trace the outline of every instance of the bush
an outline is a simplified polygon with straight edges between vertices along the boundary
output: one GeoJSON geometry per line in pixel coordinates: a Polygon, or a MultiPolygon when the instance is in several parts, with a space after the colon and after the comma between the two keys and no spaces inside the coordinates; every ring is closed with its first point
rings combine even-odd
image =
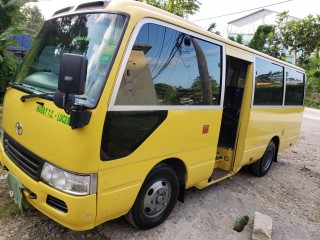
{"type": "Polygon", "coordinates": [[[305,106],[308,107],[313,108],[320,109],[320,99],[314,99],[310,97],[306,97],[305,102],[305,106]]]}
{"type": "Polygon", "coordinates": [[[4,59],[4,61],[0,63],[0,99],[0,103],[2,102],[7,84],[14,78],[15,73],[17,66],[17,64],[7,59],[4,59]]]}
{"type": "Polygon", "coordinates": [[[307,74],[307,93],[308,95],[313,92],[320,92],[320,68],[316,68],[318,69],[313,69],[308,71],[307,74]]]}

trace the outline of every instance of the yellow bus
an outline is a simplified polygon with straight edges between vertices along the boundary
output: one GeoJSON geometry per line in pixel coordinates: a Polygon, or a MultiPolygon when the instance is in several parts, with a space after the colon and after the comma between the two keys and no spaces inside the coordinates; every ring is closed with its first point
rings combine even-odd
{"type": "Polygon", "coordinates": [[[90,229],[104,222],[124,215],[133,226],[142,229],[152,228],[160,224],[168,217],[178,200],[183,202],[185,190],[194,187],[201,189],[234,175],[244,166],[249,165],[254,175],[263,176],[268,172],[273,162],[277,160],[277,153],[295,143],[299,136],[304,104],[305,80],[304,70],[208,32],[184,19],[142,3],[134,1],[97,1],[66,8],[55,13],[44,25],[7,89],[3,105],[3,125],[1,153],[1,164],[8,173],[9,184],[15,193],[15,201],[20,201],[19,194],[37,209],[55,221],[71,229],[78,230],[90,229]]]}

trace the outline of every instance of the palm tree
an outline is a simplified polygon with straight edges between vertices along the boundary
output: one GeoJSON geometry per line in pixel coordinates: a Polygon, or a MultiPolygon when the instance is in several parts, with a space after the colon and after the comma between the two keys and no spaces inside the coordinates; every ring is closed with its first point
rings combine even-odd
{"type": "Polygon", "coordinates": [[[201,82],[203,99],[204,104],[212,105],[212,84],[210,80],[210,77],[207,63],[205,55],[198,42],[196,38],[191,37],[191,41],[194,47],[196,55],[201,82]]]}
{"type": "Polygon", "coordinates": [[[221,36],[221,32],[219,31],[215,31],[216,27],[217,27],[216,23],[211,23],[208,28],[207,31],[209,31],[216,34],[221,36]]]}
{"type": "Polygon", "coordinates": [[[238,35],[235,36],[237,37],[231,36],[229,36],[228,39],[243,45],[243,35],[242,34],[238,34],[238,35]]]}
{"type": "Polygon", "coordinates": [[[26,0],[0,0],[0,33],[6,30],[9,26],[13,25],[19,21],[20,19],[21,21],[21,15],[20,8],[28,1],[26,0]]]}
{"type": "Polygon", "coordinates": [[[238,34],[236,37],[236,42],[243,45],[243,35],[242,34],[238,34]]]}
{"type": "Polygon", "coordinates": [[[11,46],[18,46],[16,42],[13,38],[15,36],[23,33],[24,31],[25,33],[25,29],[22,29],[16,26],[12,26],[8,28],[4,31],[4,32],[0,34],[0,64],[2,64],[2,63],[5,59],[14,63],[18,63],[20,61],[19,60],[14,54],[7,50],[8,47],[11,46]]]}

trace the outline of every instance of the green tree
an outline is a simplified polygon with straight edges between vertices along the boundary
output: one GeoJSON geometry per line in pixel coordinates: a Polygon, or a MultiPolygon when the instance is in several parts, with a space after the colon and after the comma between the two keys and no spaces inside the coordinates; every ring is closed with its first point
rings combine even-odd
{"type": "Polygon", "coordinates": [[[29,22],[34,22],[37,26],[43,23],[44,21],[39,9],[36,7],[30,8],[28,13],[20,11],[21,6],[27,2],[27,0],[0,0],[0,34],[1,32],[0,39],[0,68],[5,63],[5,59],[11,62],[17,62],[17,59],[11,54],[7,50],[8,47],[13,45],[17,46],[17,44],[12,37],[25,33],[29,34],[34,32],[28,29],[32,29],[29,22]],[[34,11],[34,15],[32,18],[31,15],[32,15],[30,11],[34,11]],[[29,16],[23,14],[29,14],[29,16]]]}
{"type": "Polygon", "coordinates": [[[311,96],[309,95],[314,92],[319,93],[320,93],[320,57],[315,54],[309,58],[309,62],[305,66],[307,78],[307,96],[311,96]]]}
{"type": "Polygon", "coordinates": [[[228,39],[238,43],[241,44],[243,44],[243,35],[242,34],[238,34],[236,37],[232,36],[229,36],[228,39]]]}
{"type": "Polygon", "coordinates": [[[288,49],[290,53],[294,55],[295,64],[302,66],[307,63],[311,55],[315,50],[319,51],[320,41],[320,16],[314,17],[310,15],[303,19],[298,21],[294,20],[287,21],[288,17],[288,12],[283,12],[278,15],[278,22],[277,22],[280,35],[281,35],[283,45],[288,49]]]}
{"type": "Polygon", "coordinates": [[[14,21],[15,17],[19,14],[20,4],[18,4],[18,1],[2,0],[0,0],[0,33],[4,32],[9,26],[11,26],[14,21]]]}
{"type": "Polygon", "coordinates": [[[32,36],[35,37],[39,32],[45,21],[45,20],[40,10],[37,6],[29,7],[31,6],[24,6],[22,9],[22,14],[23,16],[21,20],[22,20],[22,25],[24,28],[33,30],[33,32],[32,36]]]}
{"type": "Polygon", "coordinates": [[[282,41],[280,37],[276,32],[276,25],[260,25],[256,31],[253,37],[249,43],[248,46],[254,49],[262,52],[279,59],[285,60],[286,56],[283,50],[284,48],[282,41]]]}
{"type": "Polygon", "coordinates": [[[216,25],[217,27],[216,23],[211,23],[208,28],[207,31],[214,33],[221,36],[221,32],[216,30],[216,25]]]}
{"type": "Polygon", "coordinates": [[[201,3],[197,0],[145,0],[141,1],[144,2],[148,4],[159,8],[185,18],[189,15],[192,15],[199,11],[201,3]]]}
{"type": "Polygon", "coordinates": [[[307,80],[308,78],[307,85],[307,91],[308,95],[309,95],[314,92],[316,93],[320,93],[320,68],[316,69],[313,69],[307,72],[307,80]]]}
{"type": "Polygon", "coordinates": [[[243,44],[243,35],[242,34],[238,34],[236,37],[236,42],[240,44],[243,44]]]}
{"type": "Polygon", "coordinates": [[[267,38],[271,38],[274,36],[275,30],[275,26],[273,25],[260,25],[257,29],[253,37],[249,43],[248,45],[249,47],[262,52],[265,50],[267,42],[267,38]]]}
{"type": "Polygon", "coordinates": [[[233,36],[228,36],[228,39],[235,42],[236,40],[237,39],[233,36]]]}
{"type": "Polygon", "coordinates": [[[320,16],[315,17],[311,15],[309,15],[305,18],[301,20],[292,20],[288,21],[288,12],[284,12],[279,14],[277,24],[278,31],[281,38],[282,43],[290,53],[294,55],[294,64],[298,65],[305,68],[308,81],[307,82],[307,95],[306,102],[307,106],[315,107],[319,107],[319,101],[311,100],[313,99],[307,97],[313,92],[320,92],[320,61],[319,57],[320,39],[320,16]]]}
{"type": "Polygon", "coordinates": [[[0,101],[2,101],[3,95],[3,87],[13,78],[16,68],[20,62],[20,60],[10,52],[6,49],[10,46],[17,46],[17,44],[12,37],[18,35],[31,32],[21,26],[24,18],[22,13],[20,9],[28,0],[0,0],[0,73],[0,86],[2,87],[0,91],[0,101]]]}
{"type": "MultiPolygon", "coordinates": [[[[194,81],[191,87],[192,95],[192,99],[194,100],[195,104],[200,104],[204,102],[205,101],[203,97],[202,84],[201,78],[199,75],[194,81]]],[[[212,100],[213,101],[215,100],[214,96],[219,94],[219,87],[217,81],[211,76],[209,76],[211,89],[211,93],[210,97],[212,100]]]]}
{"type": "Polygon", "coordinates": [[[248,45],[248,47],[250,47],[261,52],[263,52],[265,49],[267,42],[267,38],[269,38],[273,36],[274,34],[275,26],[273,25],[269,25],[263,24],[265,25],[260,25],[257,29],[248,45]]]}
{"type": "Polygon", "coordinates": [[[31,0],[0,0],[0,33],[4,31],[9,27],[13,25],[17,25],[22,23],[23,18],[23,14],[20,10],[21,7],[26,3],[30,1],[31,0]]]}
{"type": "Polygon", "coordinates": [[[22,33],[21,29],[14,26],[8,27],[5,31],[0,34],[0,73],[1,71],[0,78],[0,102],[1,102],[4,94],[4,90],[3,87],[7,85],[14,75],[16,68],[20,62],[18,58],[13,54],[6,49],[10,46],[17,46],[17,43],[14,41],[13,36],[18,35],[22,33]]]}
{"type": "Polygon", "coordinates": [[[173,104],[174,99],[176,98],[177,92],[175,88],[167,84],[162,83],[158,83],[156,84],[155,85],[155,89],[157,94],[157,98],[163,101],[163,103],[168,105],[173,104]]]}
{"type": "Polygon", "coordinates": [[[252,48],[270,55],[277,58],[284,60],[286,59],[285,51],[289,51],[290,54],[294,55],[294,64],[298,64],[299,66],[303,66],[308,63],[310,56],[314,51],[319,58],[320,34],[320,16],[314,17],[310,15],[301,20],[289,20],[288,10],[279,14],[276,25],[263,25],[259,26],[248,46],[252,48]]]}

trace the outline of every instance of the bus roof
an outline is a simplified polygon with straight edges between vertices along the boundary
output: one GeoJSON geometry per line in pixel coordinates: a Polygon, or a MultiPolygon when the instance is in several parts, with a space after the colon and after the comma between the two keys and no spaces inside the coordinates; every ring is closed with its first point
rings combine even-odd
{"type": "Polygon", "coordinates": [[[168,23],[197,33],[224,43],[226,44],[227,50],[229,46],[230,47],[236,48],[242,52],[243,51],[252,55],[252,60],[254,55],[266,58],[279,63],[296,69],[304,72],[305,70],[292,64],[278,59],[248,47],[225,38],[205,30],[196,24],[189,21],[183,18],[168,12],[144,3],[138,1],[130,0],[120,0],[114,1],[110,1],[100,1],[84,3],[80,4],[77,6],[71,6],[57,11],[52,17],[53,18],[64,15],[77,13],[84,12],[93,12],[105,10],[115,12],[121,12],[129,14],[131,22],[134,24],[138,23],[141,19],[146,18],[151,18],[163,21],[168,23]]]}

